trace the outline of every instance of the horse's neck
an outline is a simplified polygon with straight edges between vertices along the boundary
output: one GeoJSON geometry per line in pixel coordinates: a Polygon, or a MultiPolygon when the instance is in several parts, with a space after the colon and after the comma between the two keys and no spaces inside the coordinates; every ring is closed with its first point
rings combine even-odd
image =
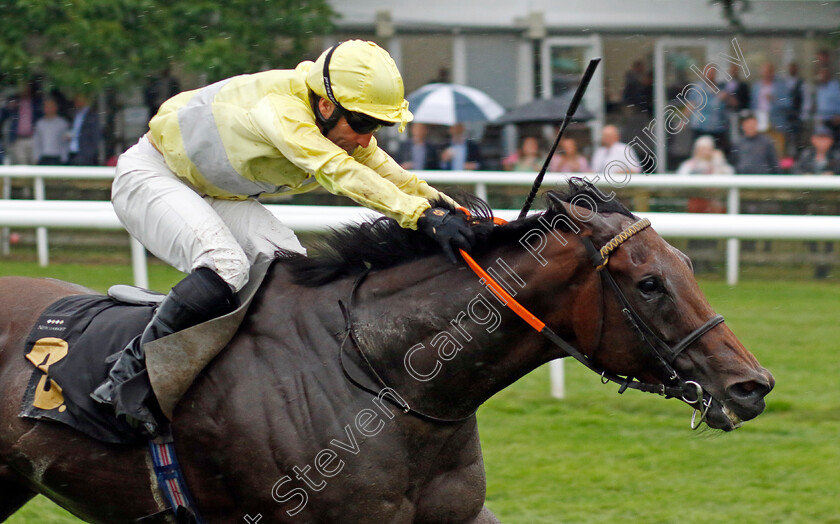
{"type": "MultiPolygon", "coordinates": [[[[479,280],[475,274],[463,265],[455,267],[436,257],[371,275],[359,291],[358,303],[353,312],[358,343],[370,359],[377,374],[418,411],[441,418],[454,418],[468,415],[492,395],[543,363],[560,355],[546,346],[544,339],[500,302],[479,280]]],[[[487,268],[493,268],[524,305],[539,304],[539,294],[553,291],[540,286],[540,272],[547,272],[529,255],[512,251],[504,256],[488,255],[479,261],[487,268]]],[[[549,300],[554,318],[571,318],[561,313],[570,310],[575,293],[565,293],[549,300]]],[[[550,269],[552,286],[562,286],[574,271],[574,262],[569,262],[550,269]]],[[[554,324],[561,331],[571,326],[554,324]]]]}

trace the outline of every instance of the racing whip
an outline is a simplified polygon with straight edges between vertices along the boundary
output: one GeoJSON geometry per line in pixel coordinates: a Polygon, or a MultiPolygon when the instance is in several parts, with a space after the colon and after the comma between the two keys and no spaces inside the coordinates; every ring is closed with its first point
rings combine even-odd
{"type": "Polygon", "coordinates": [[[527,214],[534,200],[543,180],[551,159],[555,153],[564,131],[572,119],[578,107],[596,69],[602,58],[591,59],[582,77],[561,124],[556,138],[551,148],[539,173],[536,178],[529,194],[518,218],[524,218],[527,214]]]}

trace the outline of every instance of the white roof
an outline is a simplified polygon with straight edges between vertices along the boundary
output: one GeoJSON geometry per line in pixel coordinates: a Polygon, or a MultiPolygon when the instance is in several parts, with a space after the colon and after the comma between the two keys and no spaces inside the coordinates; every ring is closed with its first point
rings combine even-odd
{"type": "MultiPolygon", "coordinates": [[[[374,27],[377,12],[388,11],[397,29],[453,28],[524,29],[527,16],[534,12],[544,12],[546,27],[550,30],[586,30],[597,31],[622,30],[646,30],[665,31],[723,29],[727,27],[721,7],[702,0],[649,0],[632,2],[624,0],[589,0],[585,2],[565,0],[432,0],[395,2],[391,0],[330,0],[330,4],[341,16],[337,21],[338,27],[374,27]]],[[[835,31],[840,20],[840,1],[785,0],[751,0],[749,11],[741,17],[746,30],[835,31]]]]}

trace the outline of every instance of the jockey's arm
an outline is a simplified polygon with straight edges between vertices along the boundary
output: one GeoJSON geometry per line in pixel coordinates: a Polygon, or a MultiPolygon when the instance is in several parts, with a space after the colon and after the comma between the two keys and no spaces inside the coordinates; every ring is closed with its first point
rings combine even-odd
{"type": "MultiPolygon", "coordinates": [[[[403,228],[416,229],[418,219],[430,206],[428,195],[436,198],[439,193],[431,188],[424,190],[415,189],[416,193],[405,191],[387,177],[364,164],[324,137],[316,125],[310,109],[298,99],[276,95],[265,97],[250,114],[255,124],[259,127],[264,138],[274,145],[284,157],[301,169],[315,177],[319,184],[331,193],[346,196],[366,207],[380,212],[398,221],[403,228]]],[[[372,148],[379,150],[372,139],[368,149],[357,148],[355,155],[372,148]]],[[[420,183],[409,184],[413,188],[420,188],[420,183]]],[[[397,178],[402,184],[406,181],[397,178]]]]}
{"type": "Polygon", "coordinates": [[[458,203],[447,195],[439,191],[412,173],[401,167],[397,162],[378,146],[375,137],[368,148],[359,148],[354,152],[353,157],[396,185],[404,193],[421,197],[431,201],[442,199],[457,207],[458,203]]]}

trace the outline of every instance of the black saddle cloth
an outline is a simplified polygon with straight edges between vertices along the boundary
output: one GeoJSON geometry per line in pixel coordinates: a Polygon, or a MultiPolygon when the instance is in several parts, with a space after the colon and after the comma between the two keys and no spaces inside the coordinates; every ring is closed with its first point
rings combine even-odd
{"type": "Polygon", "coordinates": [[[145,439],[124,422],[115,418],[112,407],[101,405],[89,397],[90,393],[107,378],[115,357],[149,322],[154,312],[154,306],[125,305],[108,296],[98,295],[77,295],[63,298],[50,306],[41,315],[26,340],[25,355],[35,367],[23,398],[20,416],[63,423],[97,440],[113,443],[136,443],[145,439]]]}

